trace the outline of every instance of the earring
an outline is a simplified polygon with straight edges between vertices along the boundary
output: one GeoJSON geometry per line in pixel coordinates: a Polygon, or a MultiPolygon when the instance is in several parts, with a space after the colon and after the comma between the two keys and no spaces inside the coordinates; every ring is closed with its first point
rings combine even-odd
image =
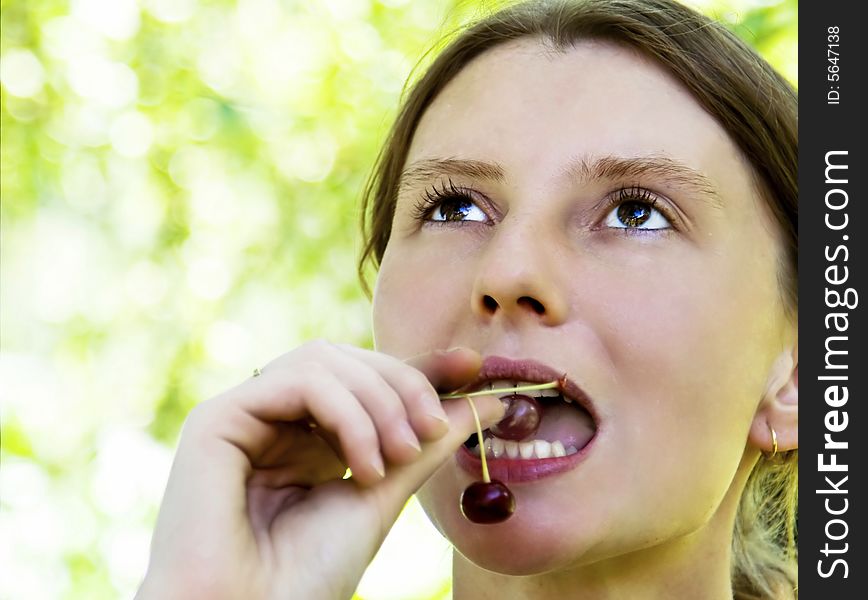
{"type": "Polygon", "coordinates": [[[766,456],[767,459],[772,459],[777,455],[778,451],[778,446],[777,435],[775,430],[769,423],[767,425],[771,433],[773,446],[771,454],[766,456]]]}

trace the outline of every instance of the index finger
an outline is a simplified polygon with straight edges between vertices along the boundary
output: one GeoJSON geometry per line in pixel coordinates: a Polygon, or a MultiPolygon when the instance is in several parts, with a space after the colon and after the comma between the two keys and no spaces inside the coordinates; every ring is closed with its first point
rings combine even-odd
{"type": "Polygon", "coordinates": [[[423,440],[432,441],[443,436],[448,428],[448,418],[441,404],[437,391],[446,390],[451,391],[473,380],[477,375],[482,363],[481,356],[472,349],[458,348],[450,350],[436,350],[417,355],[403,360],[381,352],[348,346],[342,346],[375,368],[403,400],[409,420],[414,430],[423,440]]]}

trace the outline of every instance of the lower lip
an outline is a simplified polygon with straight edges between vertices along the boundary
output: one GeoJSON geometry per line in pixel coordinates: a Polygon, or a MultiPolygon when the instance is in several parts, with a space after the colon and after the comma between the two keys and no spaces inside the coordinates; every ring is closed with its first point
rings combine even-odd
{"type": "MultiPolygon", "coordinates": [[[[490,478],[506,483],[528,482],[559,474],[573,469],[586,457],[597,436],[595,435],[581,450],[569,456],[541,459],[514,460],[507,458],[486,458],[490,478]]],[[[459,466],[469,473],[477,477],[481,477],[481,459],[462,446],[456,454],[456,460],[459,466]]]]}

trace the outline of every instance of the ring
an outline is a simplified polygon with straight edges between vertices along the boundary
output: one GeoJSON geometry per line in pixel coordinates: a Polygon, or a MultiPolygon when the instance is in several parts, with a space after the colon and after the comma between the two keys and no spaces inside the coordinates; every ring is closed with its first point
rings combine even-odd
{"type": "Polygon", "coordinates": [[[778,451],[778,443],[776,431],[773,427],[769,426],[771,432],[773,444],[773,448],[772,453],[770,459],[777,455],[778,451]]]}
{"type": "Polygon", "coordinates": [[[770,431],[773,446],[771,454],[766,454],[764,453],[767,459],[773,459],[778,453],[778,444],[777,435],[775,429],[771,425],[767,424],[770,431]]]}

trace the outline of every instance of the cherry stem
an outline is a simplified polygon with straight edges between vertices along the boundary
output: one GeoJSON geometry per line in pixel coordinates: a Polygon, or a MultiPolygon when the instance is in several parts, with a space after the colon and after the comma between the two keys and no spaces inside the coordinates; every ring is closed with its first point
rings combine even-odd
{"type": "Polygon", "coordinates": [[[563,389],[566,374],[559,380],[541,384],[527,385],[495,390],[484,390],[468,393],[457,393],[443,394],[439,395],[440,400],[449,399],[466,398],[470,406],[474,418],[480,453],[483,480],[486,484],[491,482],[488,470],[482,430],[481,424],[472,397],[477,396],[488,396],[498,394],[511,393],[558,388],[563,389]]]}
{"type": "Polygon", "coordinates": [[[484,483],[490,483],[490,480],[483,443],[483,437],[481,425],[477,411],[470,395],[463,396],[467,399],[473,414],[479,445],[482,470],[482,475],[484,483]]]}
{"type": "Polygon", "coordinates": [[[521,386],[510,388],[505,388],[494,390],[484,390],[468,393],[452,393],[438,395],[441,400],[449,399],[466,398],[482,396],[500,395],[506,393],[510,393],[558,388],[563,388],[562,382],[560,380],[551,382],[539,384],[521,386]]]}

